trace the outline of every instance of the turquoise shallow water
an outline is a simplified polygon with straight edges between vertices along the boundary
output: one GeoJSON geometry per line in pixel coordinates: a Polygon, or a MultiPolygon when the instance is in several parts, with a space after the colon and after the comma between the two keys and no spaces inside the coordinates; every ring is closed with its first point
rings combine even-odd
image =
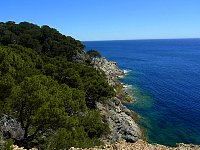
{"type": "Polygon", "coordinates": [[[101,52],[102,55],[109,59],[117,62],[120,68],[128,70],[127,74],[121,81],[128,85],[127,90],[135,99],[135,102],[125,105],[130,109],[138,113],[141,117],[138,122],[145,130],[145,134],[149,142],[154,143],[158,143],[173,146],[177,143],[183,142],[184,143],[189,143],[200,144],[200,39],[179,39],[175,40],[140,40],[118,41],[108,41],[82,42],[86,45],[86,49],[95,49],[101,52]]]}

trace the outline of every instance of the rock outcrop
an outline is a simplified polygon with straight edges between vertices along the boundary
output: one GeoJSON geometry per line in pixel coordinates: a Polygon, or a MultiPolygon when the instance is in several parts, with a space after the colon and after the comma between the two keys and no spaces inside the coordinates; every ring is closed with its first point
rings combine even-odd
{"type": "Polygon", "coordinates": [[[111,133],[104,138],[104,142],[107,143],[112,143],[123,139],[129,142],[134,142],[138,140],[141,136],[141,130],[131,117],[131,115],[130,117],[131,111],[121,104],[120,100],[116,98],[113,98],[113,99],[103,104],[101,103],[97,103],[97,107],[100,112],[101,115],[105,122],[106,121],[109,125],[109,127],[111,131],[111,133]]]}
{"type": "Polygon", "coordinates": [[[0,118],[0,138],[1,136],[3,137],[12,138],[18,140],[19,140],[23,139],[24,135],[24,130],[22,128],[21,124],[15,119],[9,116],[4,114],[4,116],[3,114],[0,118]]]}
{"type": "Polygon", "coordinates": [[[120,88],[118,87],[123,87],[121,83],[117,80],[120,77],[124,75],[124,72],[118,68],[115,62],[109,61],[104,58],[93,58],[92,60],[92,64],[96,69],[104,72],[106,76],[108,83],[112,86],[113,86],[116,92],[116,97],[114,97],[110,100],[104,103],[97,103],[97,109],[100,110],[101,115],[104,120],[108,123],[111,131],[111,134],[106,137],[105,136],[104,142],[115,142],[123,139],[130,142],[134,142],[138,140],[141,136],[141,131],[140,129],[131,116],[132,112],[122,105],[121,101],[123,101],[124,97],[125,97],[129,94],[124,93],[122,88],[118,89],[120,88]]]}
{"type": "Polygon", "coordinates": [[[179,144],[175,147],[168,147],[163,145],[155,144],[155,145],[147,143],[146,141],[142,140],[138,140],[138,141],[134,143],[130,143],[123,141],[117,142],[113,144],[110,144],[93,148],[84,149],[78,148],[70,148],[70,150],[200,150],[200,146],[199,145],[185,144],[179,144]]]}
{"type": "MultiPolygon", "coordinates": [[[[13,145],[11,148],[13,149],[11,150],[28,150],[26,149],[25,149],[22,147],[18,147],[17,145],[13,145]]],[[[39,150],[36,148],[30,148],[32,149],[28,149],[30,150],[39,150]]]]}
{"type": "Polygon", "coordinates": [[[107,78],[107,80],[109,84],[109,85],[114,86],[119,83],[117,80],[117,78],[123,76],[124,74],[124,72],[117,67],[116,62],[108,61],[107,59],[103,58],[93,58],[91,63],[94,67],[95,68],[104,72],[107,78]]]}

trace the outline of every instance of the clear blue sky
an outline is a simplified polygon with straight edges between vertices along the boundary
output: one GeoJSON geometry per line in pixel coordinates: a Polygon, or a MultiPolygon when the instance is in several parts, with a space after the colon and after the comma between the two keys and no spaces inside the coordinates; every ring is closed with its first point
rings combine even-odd
{"type": "Polygon", "coordinates": [[[0,21],[4,22],[10,20],[14,21],[18,23],[22,21],[28,21],[40,25],[46,24],[57,29],[62,33],[66,35],[69,35],[80,40],[108,40],[131,39],[143,39],[166,38],[200,38],[200,0],[1,0],[0,3],[1,7],[0,12],[0,21]]]}

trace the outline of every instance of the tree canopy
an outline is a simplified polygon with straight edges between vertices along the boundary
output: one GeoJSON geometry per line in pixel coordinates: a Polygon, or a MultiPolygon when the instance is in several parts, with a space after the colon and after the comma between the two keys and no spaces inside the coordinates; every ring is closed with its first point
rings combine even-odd
{"type": "Polygon", "coordinates": [[[98,51],[94,50],[88,50],[86,53],[91,57],[101,57],[101,55],[98,51]]]}
{"type": "Polygon", "coordinates": [[[46,25],[41,26],[41,27],[31,23],[26,22],[22,22],[18,24],[12,21],[9,21],[5,23],[1,22],[0,25],[0,44],[3,45],[16,44],[21,45],[25,47],[34,49],[35,50],[40,53],[44,53],[50,56],[57,56],[61,55],[66,57],[70,59],[79,52],[82,52],[84,46],[80,41],[76,40],[72,37],[63,35],[57,31],[57,30],[46,25]]]}
{"type": "Polygon", "coordinates": [[[12,138],[15,144],[29,148],[35,146],[41,149],[66,149],[72,146],[83,147],[87,147],[100,144],[99,138],[104,134],[109,132],[108,125],[101,120],[99,113],[95,108],[95,102],[103,99],[107,99],[115,95],[113,88],[109,86],[105,79],[105,75],[99,72],[87,64],[72,62],[68,59],[70,55],[83,50],[83,45],[78,41],[72,38],[61,35],[58,31],[47,26],[40,27],[30,23],[24,22],[17,24],[13,22],[0,23],[0,111],[0,120],[3,115],[7,115],[15,119],[21,126],[24,133],[22,138],[13,138],[8,131],[2,131],[6,138],[12,138]]]}

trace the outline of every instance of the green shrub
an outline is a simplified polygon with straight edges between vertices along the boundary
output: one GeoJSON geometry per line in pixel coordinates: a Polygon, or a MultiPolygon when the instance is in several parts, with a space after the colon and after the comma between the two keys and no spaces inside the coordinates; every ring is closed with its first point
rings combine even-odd
{"type": "Polygon", "coordinates": [[[101,57],[101,55],[98,51],[94,50],[88,50],[86,53],[91,57],[99,57],[97,58],[101,57]]]}

